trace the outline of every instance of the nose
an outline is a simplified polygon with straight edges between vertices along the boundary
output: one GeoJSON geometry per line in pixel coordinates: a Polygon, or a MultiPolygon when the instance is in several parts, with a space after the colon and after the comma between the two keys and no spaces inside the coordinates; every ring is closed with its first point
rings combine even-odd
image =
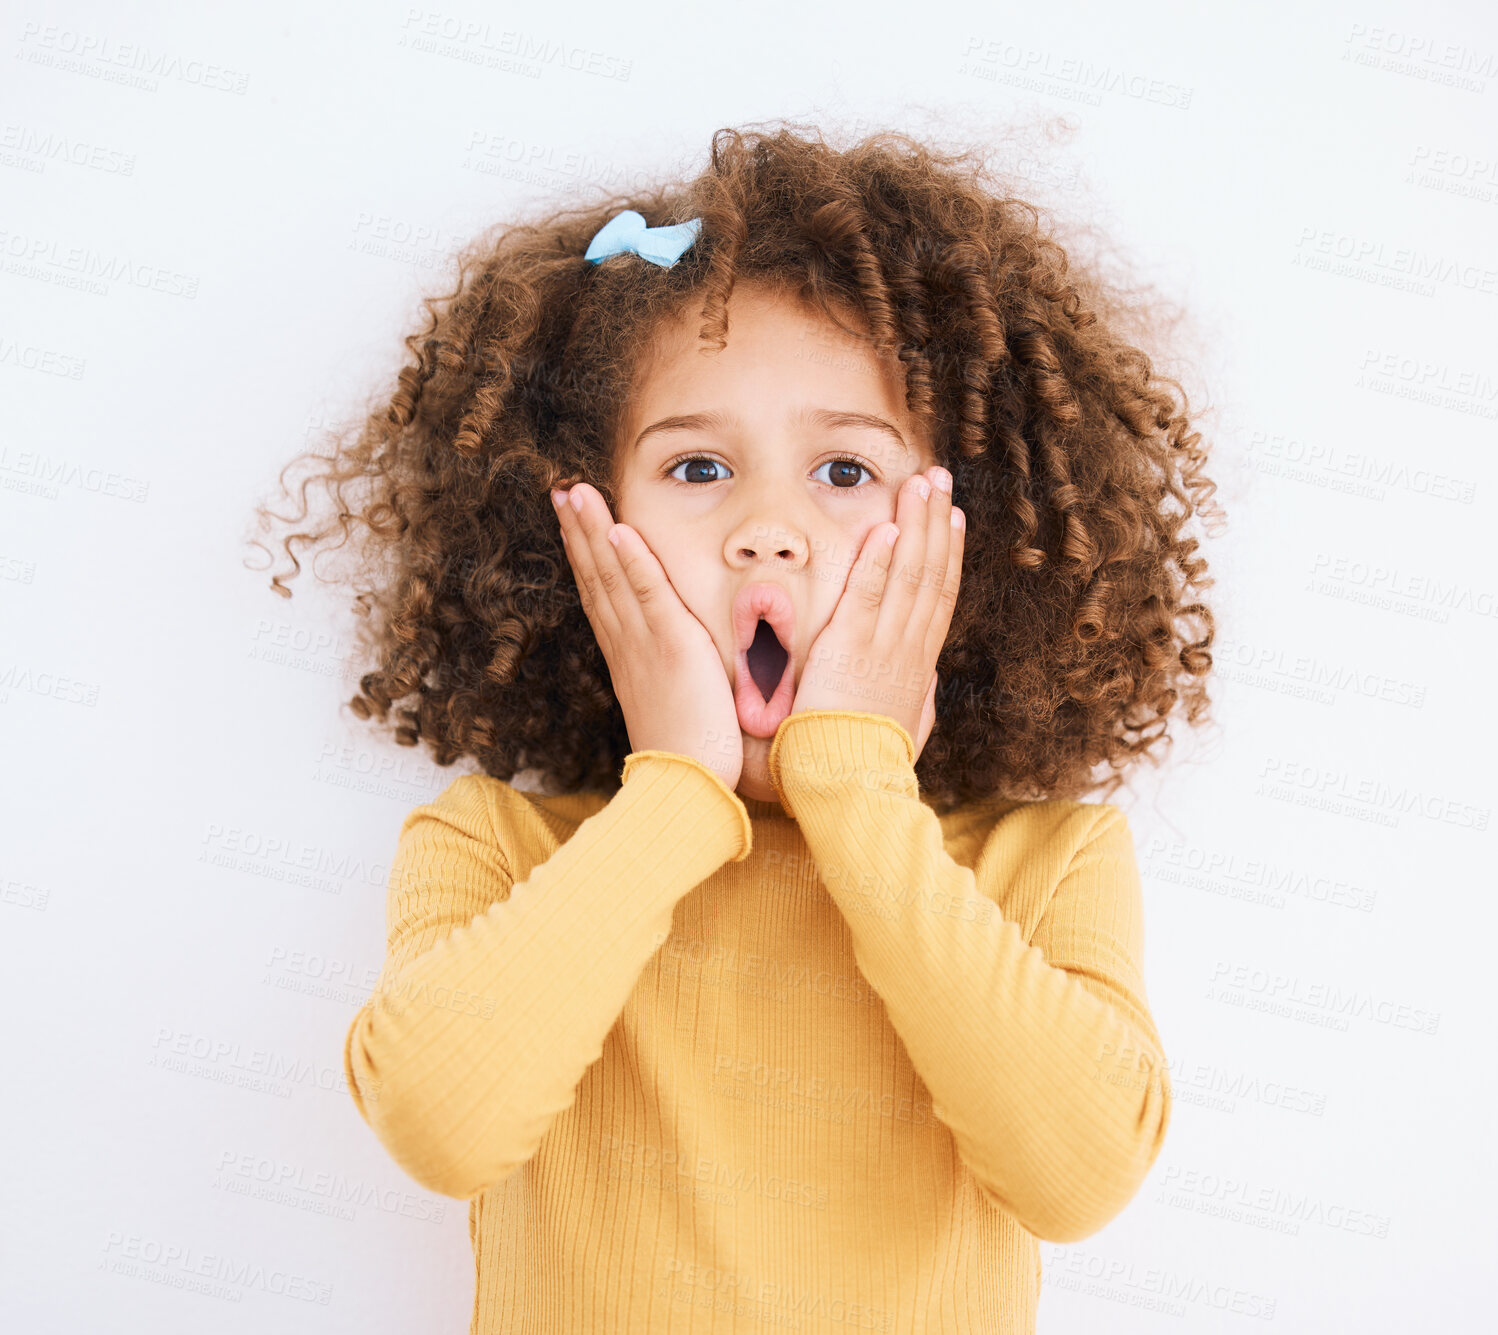
{"type": "Polygon", "coordinates": [[[806,535],[796,526],[758,511],[749,515],[728,534],[725,544],[725,558],[732,567],[748,568],[768,564],[797,570],[807,563],[809,544],[806,535]]]}

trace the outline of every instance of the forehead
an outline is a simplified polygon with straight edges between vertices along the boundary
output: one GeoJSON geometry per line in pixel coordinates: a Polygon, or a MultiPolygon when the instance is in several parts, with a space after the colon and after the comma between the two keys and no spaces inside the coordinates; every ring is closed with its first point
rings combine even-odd
{"type": "Polygon", "coordinates": [[[727,344],[721,351],[700,337],[701,300],[691,300],[660,322],[637,364],[622,436],[627,444],[645,424],[667,414],[727,410],[742,419],[810,407],[876,414],[892,421],[923,456],[933,458],[925,426],[905,409],[904,369],[896,357],[877,353],[859,313],[839,308],[838,321],[786,291],[756,282],[737,282],[727,304],[727,344]]]}

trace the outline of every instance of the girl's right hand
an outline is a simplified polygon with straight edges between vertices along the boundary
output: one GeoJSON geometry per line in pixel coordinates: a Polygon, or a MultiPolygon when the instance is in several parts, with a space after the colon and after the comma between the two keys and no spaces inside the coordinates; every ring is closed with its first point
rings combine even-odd
{"type": "Polygon", "coordinates": [[[589,484],[579,483],[566,492],[553,491],[565,549],[575,577],[583,607],[605,657],[634,751],[661,750],[687,755],[715,771],[731,791],[736,788],[743,766],[742,737],[731,683],[716,646],[704,625],[688,610],[640,533],[629,526],[615,523],[602,494],[589,484]]]}

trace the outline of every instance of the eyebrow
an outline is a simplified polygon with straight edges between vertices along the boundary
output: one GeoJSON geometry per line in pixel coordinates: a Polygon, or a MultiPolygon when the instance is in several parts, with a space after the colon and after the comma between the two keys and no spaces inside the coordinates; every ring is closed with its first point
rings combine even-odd
{"type": "MultiPolygon", "coordinates": [[[[904,437],[894,424],[879,416],[862,412],[824,408],[808,408],[796,412],[791,419],[793,425],[811,425],[831,428],[854,427],[878,430],[887,434],[907,453],[910,448],[904,437]]],[[[647,436],[667,432],[724,429],[738,425],[737,419],[718,410],[683,415],[669,416],[647,426],[637,436],[631,450],[636,449],[647,436]]]]}

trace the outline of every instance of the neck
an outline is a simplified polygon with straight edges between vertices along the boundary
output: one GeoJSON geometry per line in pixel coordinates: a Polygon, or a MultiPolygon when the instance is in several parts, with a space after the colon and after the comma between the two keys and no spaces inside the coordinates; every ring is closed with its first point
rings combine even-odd
{"type": "Polygon", "coordinates": [[[791,819],[790,815],[782,805],[778,798],[768,801],[747,797],[742,794],[736,794],[744,804],[745,808],[752,820],[771,819],[791,819]]]}

